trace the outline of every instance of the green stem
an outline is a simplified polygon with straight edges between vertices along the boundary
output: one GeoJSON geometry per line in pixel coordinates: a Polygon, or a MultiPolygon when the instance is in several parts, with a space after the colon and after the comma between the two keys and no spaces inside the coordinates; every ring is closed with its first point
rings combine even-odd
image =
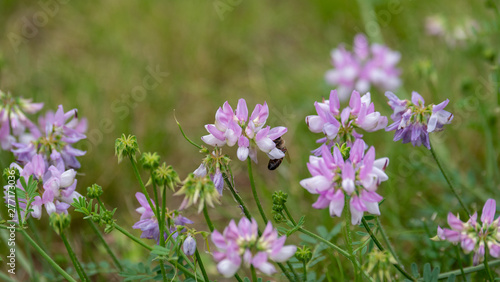
{"type": "MultiPolygon", "coordinates": [[[[366,230],[369,234],[371,238],[374,242],[380,251],[384,251],[385,249],[382,245],[369,226],[367,222],[363,217],[362,219],[362,223],[366,230]]],[[[397,264],[393,264],[396,269],[403,275],[408,279],[412,281],[416,281],[416,279],[405,270],[404,269],[403,267],[396,263],[397,264]]]]}
{"type": "Polygon", "coordinates": [[[210,281],[207,274],[202,261],[201,257],[200,257],[198,249],[196,249],[195,253],[196,259],[198,262],[202,273],[205,280],[206,281],[210,281]]]}
{"type": "Polygon", "coordinates": [[[489,249],[487,244],[485,244],[485,248],[484,263],[485,268],[491,282],[494,282],[495,280],[493,276],[492,272],[488,264],[489,249]]]}
{"type": "Polygon", "coordinates": [[[132,156],[129,156],[134,172],[135,175],[147,200],[149,205],[151,209],[155,215],[157,219],[159,218],[157,213],[155,207],[152,202],[145,186],[143,182],[139,172],[135,161],[132,156]]]}
{"type": "Polygon", "coordinates": [[[184,138],[190,143],[194,146],[201,150],[202,148],[203,147],[199,145],[194,142],[186,136],[180,124],[177,120],[175,116],[175,115],[174,113],[174,118],[184,138]]]}
{"type": "Polygon", "coordinates": [[[160,214],[160,210],[158,193],[156,183],[154,180],[153,175],[152,169],[150,174],[151,176],[151,180],[153,187],[154,196],[155,206],[157,214],[158,215],[160,214]]]}
{"type": "Polygon", "coordinates": [[[250,157],[248,157],[247,160],[248,171],[251,187],[253,196],[258,208],[260,214],[264,222],[264,224],[267,224],[268,221],[261,204],[257,193],[254,181],[252,169],[252,165],[250,157]]]}
{"type": "Polygon", "coordinates": [[[289,219],[295,227],[297,225],[295,221],[291,215],[291,214],[288,209],[286,205],[283,205],[285,212],[287,215],[289,219]]]}
{"type": "Polygon", "coordinates": [[[303,261],[303,269],[304,277],[303,281],[307,281],[307,265],[305,261],[303,261]]]}
{"type": "Polygon", "coordinates": [[[72,260],[75,269],[79,276],[82,281],[90,281],[89,277],[87,275],[79,262],[66,237],[64,231],[61,230],[60,235],[63,241],[71,260],[72,260]]]}
{"type": "Polygon", "coordinates": [[[73,278],[56,263],[47,253],[43,251],[41,247],[28,235],[24,229],[19,229],[21,230],[18,230],[28,241],[43,258],[58,272],[67,280],[72,282],[76,282],[77,281],[73,278]]]}
{"type": "Polygon", "coordinates": [[[14,188],[15,197],[16,209],[18,217],[18,224],[22,229],[23,227],[23,223],[21,217],[21,209],[20,209],[18,197],[17,192],[17,188],[15,187],[14,186],[15,190],[14,188]]]}
{"type": "Polygon", "coordinates": [[[251,268],[252,282],[257,282],[257,278],[256,271],[253,265],[251,265],[250,268],[251,268]]]}
{"type": "MultiPolygon", "coordinates": [[[[120,226],[114,222],[114,226],[116,230],[117,230],[132,240],[148,250],[151,251],[154,249],[150,246],[141,241],[142,240],[138,238],[131,234],[120,226]]],[[[197,280],[196,276],[187,269],[181,264],[180,264],[175,261],[169,261],[173,266],[181,270],[185,275],[190,277],[197,280]]],[[[198,278],[198,281],[204,282],[206,280],[198,278]]]]}
{"type": "Polygon", "coordinates": [[[352,235],[351,234],[351,220],[350,203],[350,199],[351,198],[346,195],[344,195],[344,216],[346,233],[347,243],[347,248],[350,255],[351,256],[353,256],[352,235]]]}
{"type": "Polygon", "coordinates": [[[203,210],[203,213],[208,226],[210,231],[213,232],[214,230],[215,229],[213,224],[209,216],[208,211],[205,203],[203,210]]]}
{"type": "Polygon", "coordinates": [[[100,232],[92,220],[89,220],[89,222],[91,226],[94,231],[105,248],[107,252],[112,259],[116,266],[120,271],[123,271],[123,269],[119,261],[109,246],[100,232]]]}
{"type": "Polygon", "coordinates": [[[243,212],[248,219],[251,219],[252,217],[245,205],[242,199],[236,191],[232,184],[229,180],[227,175],[224,172],[223,177],[233,196],[236,200],[240,206],[243,211],[243,212]]]}
{"type": "Polygon", "coordinates": [[[403,265],[401,261],[397,255],[383,227],[380,221],[380,217],[377,216],[376,218],[376,222],[381,233],[383,239],[387,246],[389,250],[389,251],[395,259],[399,265],[403,265]]]}
{"type": "Polygon", "coordinates": [[[451,183],[440,162],[435,152],[431,143],[429,143],[431,150],[430,148],[431,153],[437,164],[440,170],[449,186],[452,191],[462,207],[465,210],[469,217],[470,217],[470,213],[468,209],[464,203],[454,187],[451,183]]]}
{"type": "Polygon", "coordinates": [[[465,277],[465,274],[463,266],[461,257],[460,252],[458,245],[455,245],[455,247],[458,263],[459,261],[459,264],[461,275],[465,277]]]}
{"type": "MultiPolygon", "coordinates": [[[[160,246],[165,247],[165,240],[164,236],[165,232],[165,216],[166,198],[166,184],[164,184],[164,185],[161,197],[162,202],[161,206],[161,210],[156,214],[160,217],[157,217],[159,225],[160,235],[159,242],[160,240],[160,246]]],[[[164,282],[167,278],[166,276],[166,272],[162,261],[160,259],[160,268],[164,282]]],[[[159,203],[157,202],[156,206],[157,210],[158,208],[159,203]]],[[[151,180],[154,182],[154,179],[151,180]]]]}
{"type": "MultiPolygon", "coordinates": [[[[480,265],[464,268],[461,270],[456,270],[440,274],[438,277],[439,280],[445,279],[452,275],[458,276],[467,274],[483,270],[484,270],[486,265],[482,264],[480,265]]],[[[488,263],[489,267],[500,265],[500,260],[493,260],[495,261],[491,261],[488,263]]]]}

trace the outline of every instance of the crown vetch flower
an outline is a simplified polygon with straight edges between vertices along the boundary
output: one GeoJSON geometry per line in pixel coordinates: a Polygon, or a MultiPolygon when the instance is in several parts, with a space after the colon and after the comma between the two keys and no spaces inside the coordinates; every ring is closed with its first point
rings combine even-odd
{"type": "MultiPolygon", "coordinates": [[[[135,229],[140,229],[142,232],[140,238],[154,239],[159,245],[160,235],[160,230],[159,226],[158,221],[146,198],[144,194],[138,191],[135,195],[141,207],[137,208],[136,210],[141,216],[139,221],[135,223],[132,227],[135,229]]],[[[167,222],[165,222],[165,226],[171,232],[175,232],[171,237],[175,239],[178,235],[176,226],[184,226],[187,224],[192,224],[193,222],[187,218],[183,216],[179,215],[174,215],[173,219],[173,223],[169,227],[167,222]]],[[[168,237],[166,232],[164,232],[164,241],[168,237]]],[[[153,200],[151,200],[154,208],[155,204],[153,200]]]]}
{"type": "Polygon", "coordinates": [[[38,154],[42,155],[45,161],[48,166],[53,165],[60,170],[73,169],[80,169],[80,164],[76,158],[82,156],[86,153],[71,146],[73,144],[85,138],[84,132],[86,131],[87,127],[86,119],[78,120],[76,108],[65,113],[61,104],[56,112],[57,113],[49,112],[43,117],[39,117],[39,124],[42,131],[30,135],[26,137],[18,143],[13,143],[13,152],[17,160],[23,164],[29,162],[34,155],[38,154]]]}
{"type": "Polygon", "coordinates": [[[219,146],[227,145],[231,147],[238,144],[237,157],[242,161],[246,160],[248,156],[257,164],[257,148],[267,154],[270,159],[279,159],[284,157],[284,153],[278,149],[273,141],[287,132],[287,128],[282,126],[273,128],[265,125],[270,112],[267,104],[257,104],[249,118],[245,99],[239,99],[235,112],[227,101],[217,111],[215,117],[215,123],[204,126],[210,134],[206,135],[201,138],[206,144],[213,146],[219,146]]]}
{"type": "Polygon", "coordinates": [[[10,150],[12,143],[17,142],[15,137],[19,137],[25,133],[26,127],[33,134],[39,134],[38,128],[26,117],[25,113],[32,114],[36,113],[43,107],[43,103],[32,103],[30,99],[25,99],[18,97],[14,97],[9,93],[6,94],[0,90],[0,143],[3,150],[10,150]]]}
{"type": "Polygon", "coordinates": [[[378,204],[383,198],[376,191],[380,183],[387,180],[388,178],[384,171],[389,162],[388,158],[375,159],[375,150],[372,146],[365,154],[365,143],[362,139],[357,139],[350,150],[350,156],[345,161],[337,145],[333,150],[333,154],[326,146],[322,147],[322,157],[311,156],[307,165],[312,177],[305,179],[300,182],[301,186],[311,193],[319,195],[318,199],[312,206],[317,209],[329,208],[331,217],[341,216],[344,207],[346,194],[350,196],[350,209],[352,216],[352,224],[359,224],[365,211],[376,215],[380,215],[378,204]]]}
{"type": "Polygon", "coordinates": [[[322,133],[326,136],[316,141],[324,144],[312,153],[316,155],[321,155],[323,145],[331,148],[336,142],[352,144],[356,139],[361,138],[363,135],[357,132],[356,129],[362,129],[369,132],[377,131],[386,127],[387,123],[387,118],[374,110],[374,105],[371,101],[370,93],[360,96],[359,92],[353,91],[350,99],[349,106],[341,110],[337,90],[331,90],[329,100],[323,100],[323,102],[315,102],[315,106],[317,115],[311,115],[306,117],[306,122],[312,133],[322,133]]]}
{"type": "Polygon", "coordinates": [[[390,131],[395,130],[394,141],[402,140],[402,144],[411,142],[414,146],[418,146],[423,145],[430,150],[429,133],[442,130],[444,125],[451,123],[454,115],[444,109],[450,101],[447,99],[437,105],[432,104],[427,106],[424,105],[425,101],[417,92],[412,92],[412,96],[411,101],[407,100],[401,100],[391,92],[387,92],[385,96],[389,99],[388,103],[394,112],[391,116],[394,123],[386,127],[386,131],[390,131]]]}
{"type": "Polygon", "coordinates": [[[450,212],[447,219],[450,229],[438,227],[437,232],[437,236],[432,239],[435,240],[445,240],[455,244],[459,243],[466,254],[474,251],[473,264],[476,265],[483,261],[485,253],[485,245],[487,245],[491,256],[496,258],[500,258],[500,237],[499,228],[500,216],[495,219],[496,205],[496,201],[492,199],[488,199],[483,207],[480,224],[477,220],[477,211],[472,215],[467,222],[463,222],[459,219],[459,215],[455,216],[450,212]]]}
{"type": "Polygon", "coordinates": [[[355,90],[362,92],[369,92],[371,84],[383,91],[394,90],[400,86],[401,82],[399,78],[400,72],[395,66],[399,61],[401,56],[399,52],[393,51],[384,45],[376,44],[369,45],[368,41],[364,35],[359,34],[355,36],[353,52],[347,51],[344,45],[342,44],[331,52],[331,56],[334,69],[327,71],[325,78],[328,83],[337,87],[339,94],[340,100],[346,100],[351,92],[355,90]]]}
{"type": "Polygon", "coordinates": [[[250,220],[244,217],[239,222],[237,226],[233,219],[225,229],[222,234],[215,229],[210,237],[218,250],[213,252],[214,258],[218,263],[217,269],[224,277],[228,278],[234,275],[242,264],[249,268],[251,265],[268,275],[272,274],[277,271],[274,266],[267,259],[277,262],[285,262],[295,254],[297,247],[293,245],[284,245],[287,236],[278,237],[278,233],[269,221],[261,236],[259,238],[257,222],[254,219],[250,220]]]}

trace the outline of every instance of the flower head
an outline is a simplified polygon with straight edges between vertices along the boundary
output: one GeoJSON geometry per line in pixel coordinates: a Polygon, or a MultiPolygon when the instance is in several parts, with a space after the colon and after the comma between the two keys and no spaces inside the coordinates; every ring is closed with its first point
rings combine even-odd
{"type": "Polygon", "coordinates": [[[350,150],[349,157],[344,160],[341,152],[337,146],[333,148],[333,155],[328,147],[322,147],[322,157],[311,156],[307,165],[312,177],[305,179],[300,182],[301,186],[311,193],[320,195],[318,199],[312,206],[315,208],[320,209],[328,207],[331,215],[340,217],[344,208],[346,195],[350,196],[350,209],[352,216],[352,224],[359,224],[365,211],[376,215],[380,215],[378,204],[383,198],[376,191],[380,183],[387,180],[388,178],[384,171],[389,162],[388,158],[375,159],[375,150],[373,146],[365,153],[365,144],[363,140],[359,139],[354,142],[350,150]]]}
{"type": "Polygon", "coordinates": [[[459,215],[455,216],[450,212],[447,219],[450,229],[438,227],[437,232],[437,236],[432,239],[435,240],[445,240],[455,244],[460,243],[461,246],[465,253],[474,252],[473,262],[475,266],[480,263],[484,258],[486,245],[488,247],[490,255],[496,258],[500,258],[500,237],[499,228],[500,216],[495,219],[496,205],[496,201],[492,199],[488,199],[483,207],[480,224],[477,220],[477,212],[472,215],[467,222],[463,222],[459,219],[459,215]]]}
{"type": "Polygon", "coordinates": [[[437,105],[432,104],[425,107],[423,97],[416,92],[412,92],[412,97],[411,101],[407,100],[401,100],[391,92],[387,92],[385,96],[389,99],[388,103],[394,112],[391,116],[394,123],[386,127],[386,131],[390,131],[395,130],[394,141],[402,140],[403,143],[411,142],[415,146],[423,145],[430,150],[429,133],[442,130],[444,125],[450,123],[454,115],[444,109],[450,101],[447,99],[437,105]]]}
{"type": "Polygon", "coordinates": [[[258,235],[258,229],[257,222],[253,219],[242,218],[237,226],[233,219],[221,234],[217,230],[213,231],[211,238],[218,250],[214,252],[214,259],[218,262],[217,269],[224,277],[228,278],[234,275],[242,264],[249,268],[251,264],[265,274],[270,275],[276,272],[275,267],[267,259],[277,262],[285,262],[295,254],[297,247],[293,245],[284,245],[287,236],[278,237],[278,233],[269,221],[261,236],[258,235]]]}
{"type": "Polygon", "coordinates": [[[205,126],[209,134],[202,137],[202,140],[207,144],[213,146],[219,146],[227,145],[231,147],[238,144],[237,156],[242,162],[249,157],[257,164],[257,148],[267,154],[270,159],[279,159],[284,157],[284,153],[278,149],[273,141],[287,132],[287,127],[278,127],[272,128],[269,126],[265,126],[269,113],[269,108],[265,102],[263,105],[257,104],[250,117],[245,99],[239,99],[237,107],[234,111],[227,101],[217,111],[215,117],[216,119],[214,124],[209,124],[205,126]]]}
{"type": "Polygon", "coordinates": [[[351,92],[351,91],[356,90],[363,92],[369,91],[372,84],[384,91],[397,89],[401,83],[399,78],[400,72],[396,67],[401,57],[399,52],[394,52],[384,45],[376,44],[369,45],[368,41],[364,35],[358,34],[355,38],[353,52],[347,51],[343,44],[331,52],[332,62],[334,69],[328,71],[325,75],[326,83],[336,86],[339,92],[339,96],[341,100],[346,100],[351,92]]]}
{"type": "MultiPolygon", "coordinates": [[[[155,214],[143,193],[137,192],[136,194],[136,198],[141,206],[135,210],[141,215],[140,220],[133,225],[133,229],[139,229],[142,231],[141,238],[153,239],[157,241],[158,245],[160,241],[160,228],[155,214]]],[[[165,226],[171,233],[176,232],[178,226],[183,226],[187,224],[192,224],[192,221],[174,212],[172,215],[168,214],[169,217],[173,218],[171,225],[169,227],[167,221],[165,222],[165,226]]],[[[167,232],[164,232],[163,240],[167,239],[167,232]]],[[[177,237],[177,233],[172,234],[173,239],[177,237]]],[[[155,204],[153,200],[151,200],[154,208],[155,204]]]]}
{"type": "Polygon", "coordinates": [[[178,210],[182,210],[194,204],[198,204],[198,214],[202,211],[205,205],[209,206],[214,207],[214,203],[220,203],[219,200],[221,193],[219,193],[215,184],[208,175],[206,175],[199,177],[194,174],[195,173],[190,173],[183,183],[184,184],[181,189],[177,191],[174,195],[185,195],[183,200],[178,210]]]}
{"type": "Polygon", "coordinates": [[[315,106],[317,115],[311,115],[306,117],[306,122],[312,133],[322,133],[326,136],[316,141],[324,144],[312,153],[319,156],[322,152],[321,147],[325,146],[331,148],[336,142],[352,144],[357,139],[363,136],[355,130],[362,129],[369,132],[377,131],[386,127],[387,123],[387,118],[374,110],[374,105],[371,101],[370,93],[360,96],[359,92],[353,91],[348,106],[341,110],[337,90],[331,90],[329,100],[323,100],[323,102],[315,102],[315,106]]]}

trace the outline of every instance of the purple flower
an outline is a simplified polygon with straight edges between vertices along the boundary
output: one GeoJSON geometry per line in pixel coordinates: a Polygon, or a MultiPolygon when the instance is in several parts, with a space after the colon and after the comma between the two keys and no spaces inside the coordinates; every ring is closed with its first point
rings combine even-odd
{"type": "Polygon", "coordinates": [[[312,177],[301,181],[299,184],[312,194],[319,194],[318,200],[312,206],[317,209],[329,208],[331,217],[341,216],[345,202],[345,195],[350,195],[350,209],[352,217],[352,224],[359,224],[365,211],[376,215],[380,215],[378,204],[383,198],[376,191],[380,183],[387,180],[388,178],[384,171],[389,162],[388,158],[375,159],[375,150],[373,146],[365,153],[365,143],[362,139],[357,139],[351,148],[349,158],[344,160],[342,154],[337,146],[333,148],[333,155],[327,146],[322,147],[322,157],[311,156],[307,165],[312,177]]]}
{"type": "Polygon", "coordinates": [[[459,216],[455,216],[450,212],[447,220],[451,229],[438,227],[437,236],[432,239],[435,240],[445,240],[455,244],[461,243],[460,244],[465,253],[474,252],[473,263],[475,265],[479,264],[484,259],[485,249],[485,245],[487,245],[491,256],[496,258],[500,258],[500,237],[499,228],[500,216],[495,219],[496,205],[496,201],[492,199],[488,199],[483,207],[481,219],[481,223],[477,222],[477,212],[472,215],[467,222],[462,222],[459,218],[459,216]]]}
{"type": "Polygon", "coordinates": [[[186,255],[190,256],[194,255],[194,254],[196,250],[196,241],[191,235],[187,235],[189,236],[184,240],[183,245],[183,250],[186,255]]]}
{"type": "Polygon", "coordinates": [[[389,99],[388,103],[394,112],[391,116],[394,123],[386,127],[386,131],[390,131],[395,130],[394,141],[402,140],[402,144],[410,142],[415,146],[423,145],[430,150],[429,133],[442,130],[444,125],[450,123],[453,118],[453,114],[444,110],[449,102],[448,99],[437,105],[432,104],[428,106],[424,105],[424,99],[416,92],[412,92],[412,97],[411,101],[407,100],[401,100],[391,92],[387,92],[385,96],[389,99]]]}
{"type": "Polygon", "coordinates": [[[14,148],[12,150],[17,160],[22,163],[27,163],[34,155],[39,154],[43,156],[47,166],[53,165],[60,170],[65,170],[70,168],[75,169],[80,169],[80,164],[75,157],[83,156],[85,152],[74,148],[71,145],[87,137],[84,134],[87,128],[87,124],[85,119],[77,120],[77,112],[76,108],[65,113],[61,104],[56,113],[48,112],[44,117],[40,117],[39,122],[42,133],[33,133],[30,138],[25,138],[24,142],[13,143],[14,148]]]}
{"type": "Polygon", "coordinates": [[[351,144],[357,139],[362,137],[363,135],[357,132],[356,129],[362,129],[369,132],[377,131],[386,127],[387,123],[387,118],[374,110],[374,105],[371,101],[370,93],[360,96],[359,92],[353,91],[350,99],[349,106],[341,110],[338,96],[336,90],[330,91],[330,99],[322,102],[315,102],[315,106],[317,115],[311,115],[306,117],[306,122],[312,133],[322,133],[326,136],[318,140],[317,143],[324,143],[322,146],[313,152],[316,155],[321,155],[323,145],[331,148],[333,144],[338,142],[351,144]]]}
{"type": "Polygon", "coordinates": [[[400,72],[396,67],[401,57],[399,52],[394,52],[384,45],[374,44],[370,46],[368,41],[364,35],[358,34],[355,38],[353,52],[347,51],[343,44],[331,52],[332,62],[334,69],[327,71],[325,78],[328,84],[336,86],[341,100],[347,100],[350,93],[354,90],[365,92],[369,91],[372,84],[383,91],[391,90],[395,90],[400,86],[401,82],[399,78],[400,72]]]}
{"type": "Polygon", "coordinates": [[[12,144],[16,142],[16,137],[21,137],[27,128],[33,134],[39,134],[38,128],[26,117],[25,113],[32,114],[36,113],[43,107],[43,103],[32,103],[30,99],[25,99],[18,97],[14,97],[9,93],[6,94],[0,90],[0,142],[2,149],[7,150],[11,149],[12,144]]]}
{"type": "Polygon", "coordinates": [[[242,263],[247,267],[253,266],[265,274],[270,275],[276,272],[275,267],[267,259],[277,262],[285,262],[295,254],[297,247],[293,245],[284,246],[286,236],[278,237],[278,233],[269,221],[261,236],[259,238],[257,222],[253,219],[242,218],[236,226],[233,219],[225,229],[222,234],[215,229],[211,236],[213,242],[218,250],[213,253],[214,259],[218,262],[217,269],[224,277],[228,278],[234,275],[238,270],[242,263]]]}
{"type": "MultiPolygon", "coordinates": [[[[141,207],[137,208],[136,211],[141,215],[140,220],[133,225],[133,229],[140,229],[142,232],[140,238],[155,239],[158,245],[160,241],[160,230],[158,221],[145,196],[143,193],[137,192],[135,195],[141,207]]],[[[169,231],[170,233],[175,232],[172,236],[175,239],[177,236],[177,230],[176,226],[183,226],[187,224],[192,224],[192,221],[182,216],[178,215],[173,217],[173,223],[171,226],[167,226],[167,221],[165,226],[169,231]]],[[[165,241],[167,237],[167,232],[164,232],[163,237],[165,241]]],[[[153,207],[156,207],[154,201],[152,200],[153,207]]]]}
{"type": "Polygon", "coordinates": [[[248,108],[244,99],[240,99],[234,112],[227,100],[222,107],[217,110],[215,123],[204,126],[210,134],[206,135],[201,138],[206,144],[213,146],[219,146],[227,145],[231,147],[238,144],[237,157],[242,161],[246,160],[248,156],[257,164],[257,148],[267,154],[270,159],[279,159],[284,157],[284,153],[278,149],[273,141],[287,132],[287,127],[278,127],[272,128],[269,126],[264,126],[269,115],[269,110],[266,102],[263,105],[257,104],[252,114],[248,118],[248,108]]]}

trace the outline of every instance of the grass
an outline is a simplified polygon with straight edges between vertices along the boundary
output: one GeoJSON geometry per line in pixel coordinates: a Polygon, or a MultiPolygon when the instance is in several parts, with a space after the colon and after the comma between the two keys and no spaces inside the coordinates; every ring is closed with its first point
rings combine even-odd
{"type": "MultiPolygon", "coordinates": [[[[297,219],[306,210],[306,226],[325,225],[329,230],[341,220],[329,218],[327,210],[314,210],[309,207],[315,200],[298,185],[299,180],[308,177],[306,162],[318,136],[309,132],[304,122],[305,116],[314,112],[313,102],[329,95],[330,87],[323,82],[324,72],[330,68],[329,51],[343,41],[350,45],[355,34],[368,30],[354,1],[242,1],[220,19],[211,1],[143,1],[139,3],[108,0],[99,3],[74,1],[57,5],[58,10],[32,37],[13,47],[11,35],[22,35],[22,21],[43,10],[37,1],[1,1],[0,7],[0,89],[45,103],[45,109],[54,109],[61,103],[67,109],[78,107],[79,115],[89,119],[89,141],[81,146],[89,151],[81,160],[83,167],[78,178],[79,192],[96,182],[105,188],[104,200],[110,206],[119,206],[117,214],[124,227],[137,221],[135,193],[140,190],[127,163],[118,165],[113,150],[114,140],[123,133],[136,134],[142,151],[156,151],[184,177],[199,166],[202,156],[181,137],[173,116],[174,110],[187,135],[196,140],[205,133],[203,125],[213,121],[215,110],[227,100],[233,105],[242,96],[252,105],[266,100],[272,110],[268,124],[288,126],[289,130],[285,137],[292,162],[286,162],[275,172],[267,171],[263,154],[259,155],[260,163],[254,168],[260,196],[269,213],[271,206],[270,194],[279,188],[290,194],[290,206],[297,219]],[[148,75],[148,66],[169,74],[143,98],[134,101],[131,93],[148,75]]],[[[381,28],[380,36],[391,48],[402,52],[401,70],[406,92],[417,91],[429,102],[437,103],[450,98],[449,110],[455,114],[454,122],[443,132],[432,137],[433,144],[449,175],[468,205],[474,210],[480,209],[487,198],[498,198],[499,102],[491,73],[495,65],[486,60],[484,54],[499,49],[493,12],[480,3],[465,1],[443,1],[430,4],[422,1],[400,1],[400,9],[394,9],[388,1],[373,1],[381,28]],[[449,47],[442,40],[424,35],[425,16],[440,13],[456,25],[464,19],[464,11],[483,26],[488,25],[492,30],[464,46],[449,47]],[[436,78],[434,87],[417,71],[423,61],[433,65],[436,78]]],[[[458,266],[453,258],[439,259],[452,247],[440,243],[432,250],[425,224],[434,235],[437,224],[444,225],[447,211],[460,212],[457,204],[427,149],[392,142],[392,133],[377,132],[364,135],[367,143],[376,147],[377,157],[388,156],[391,161],[387,169],[390,179],[379,188],[385,200],[382,206],[382,221],[401,259],[409,267],[410,262],[430,262],[445,269],[458,266]]],[[[218,230],[239,212],[226,190],[219,212],[209,211],[218,230]]],[[[244,164],[234,159],[233,170],[237,172],[237,185],[244,199],[252,201],[244,164]]],[[[143,254],[139,249],[129,248],[120,236],[113,233],[106,238],[117,244],[122,257],[138,261],[143,254]]],[[[382,93],[375,90],[371,93],[377,109],[386,115],[391,114],[382,93]]],[[[90,227],[75,216],[72,226],[74,234],[90,234],[90,227]]],[[[198,219],[197,228],[207,229],[200,218],[191,208],[185,215],[198,219]]],[[[73,235],[74,241],[82,246],[89,237],[73,235]]],[[[166,202],[168,207],[175,208],[180,199],[173,197],[166,202]]],[[[46,220],[41,220],[39,229],[46,230],[46,220]]],[[[233,158],[235,149],[225,149],[233,158]]],[[[3,164],[10,162],[4,152],[3,164]]],[[[343,242],[340,235],[334,241],[343,242]]]]}

